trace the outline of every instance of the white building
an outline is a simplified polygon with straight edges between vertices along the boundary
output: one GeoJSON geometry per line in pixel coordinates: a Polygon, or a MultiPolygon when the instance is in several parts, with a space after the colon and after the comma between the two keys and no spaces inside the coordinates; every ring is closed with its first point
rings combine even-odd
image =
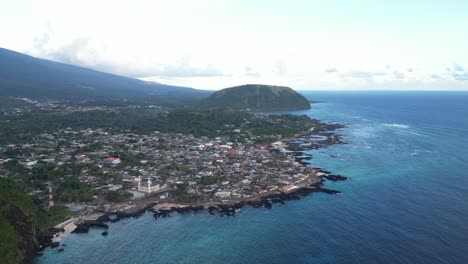
{"type": "Polygon", "coordinates": [[[155,184],[153,185],[150,177],[147,179],[146,184],[142,184],[141,179],[141,177],[139,177],[140,179],[138,183],[138,191],[148,193],[150,193],[158,191],[162,188],[161,187],[159,184],[155,184]]]}
{"type": "Polygon", "coordinates": [[[109,157],[105,159],[104,160],[105,163],[109,163],[115,165],[121,163],[121,160],[119,158],[109,157]]]}
{"type": "Polygon", "coordinates": [[[215,193],[214,196],[218,198],[227,198],[231,197],[231,192],[225,191],[219,191],[215,193]]]}

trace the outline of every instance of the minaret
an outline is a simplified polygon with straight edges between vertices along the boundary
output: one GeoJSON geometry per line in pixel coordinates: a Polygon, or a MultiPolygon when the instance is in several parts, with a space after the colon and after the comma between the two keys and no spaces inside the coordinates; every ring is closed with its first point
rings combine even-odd
{"type": "Polygon", "coordinates": [[[151,191],[151,177],[148,177],[148,193],[152,192],[151,191]]]}
{"type": "Polygon", "coordinates": [[[48,207],[49,209],[53,207],[54,206],[53,195],[52,189],[52,185],[51,181],[48,182],[49,196],[49,203],[48,207]]]}

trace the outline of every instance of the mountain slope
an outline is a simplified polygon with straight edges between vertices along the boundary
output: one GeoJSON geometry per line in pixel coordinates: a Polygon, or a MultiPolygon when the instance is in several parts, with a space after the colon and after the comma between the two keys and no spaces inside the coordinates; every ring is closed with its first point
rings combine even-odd
{"type": "Polygon", "coordinates": [[[0,96],[19,96],[76,99],[107,98],[150,97],[200,98],[208,96],[210,92],[206,91],[183,87],[172,86],[151,82],[147,82],[135,79],[101,72],[81,67],[40,59],[6,49],[0,48],[0,96]]]}
{"type": "Polygon", "coordinates": [[[203,101],[203,105],[207,107],[216,108],[228,107],[236,109],[269,110],[295,110],[310,109],[310,104],[306,98],[289,87],[252,84],[248,84],[248,85],[226,88],[214,93],[204,100],[203,101]]]}

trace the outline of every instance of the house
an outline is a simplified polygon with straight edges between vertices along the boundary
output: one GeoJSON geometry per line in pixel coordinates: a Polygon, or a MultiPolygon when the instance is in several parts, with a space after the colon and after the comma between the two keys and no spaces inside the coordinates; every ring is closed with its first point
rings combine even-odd
{"type": "Polygon", "coordinates": [[[116,191],[122,188],[124,186],[119,184],[118,185],[114,184],[110,184],[107,186],[109,191],[116,191]]]}
{"type": "Polygon", "coordinates": [[[268,154],[269,152],[269,151],[264,149],[260,149],[258,152],[261,154],[268,154]]]}
{"type": "Polygon", "coordinates": [[[122,161],[118,158],[112,157],[107,157],[109,158],[105,158],[104,161],[106,163],[112,164],[115,165],[120,163],[122,161]]]}
{"type": "Polygon", "coordinates": [[[231,149],[232,147],[228,145],[219,145],[219,148],[226,149],[231,149]]]}
{"type": "Polygon", "coordinates": [[[242,183],[246,185],[250,185],[251,183],[251,181],[247,179],[245,179],[241,181],[242,183]]]}
{"type": "Polygon", "coordinates": [[[86,154],[83,153],[79,153],[74,155],[76,157],[74,158],[81,159],[86,157],[86,154]]]}
{"type": "Polygon", "coordinates": [[[31,167],[37,164],[38,161],[36,160],[34,161],[29,161],[24,164],[28,167],[31,167]]]}
{"type": "Polygon", "coordinates": [[[219,191],[215,193],[214,196],[218,198],[229,198],[231,196],[231,192],[225,191],[219,191]]]}
{"type": "Polygon", "coordinates": [[[166,192],[164,193],[160,195],[159,194],[159,199],[164,199],[168,198],[169,195],[168,192],[166,192]]]}

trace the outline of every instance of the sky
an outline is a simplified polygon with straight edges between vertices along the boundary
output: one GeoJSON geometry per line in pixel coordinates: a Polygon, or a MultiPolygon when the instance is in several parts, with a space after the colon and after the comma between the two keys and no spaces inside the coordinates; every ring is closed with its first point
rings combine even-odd
{"type": "Polygon", "coordinates": [[[439,0],[391,0],[226,0],[0,0],[0,47],[6,48],[38,57],[145,80],[204,89],[218,89],[249,83],[284,85],[300,90],[468,90],[468,1],[439,0]]]}

